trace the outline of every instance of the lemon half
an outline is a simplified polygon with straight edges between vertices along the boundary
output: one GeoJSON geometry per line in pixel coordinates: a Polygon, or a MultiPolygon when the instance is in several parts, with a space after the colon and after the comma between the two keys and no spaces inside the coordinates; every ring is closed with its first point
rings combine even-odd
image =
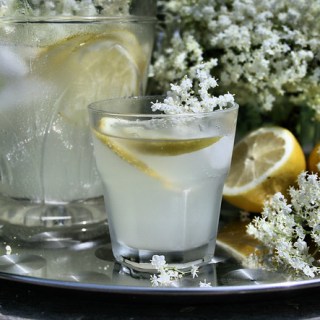
{"type": "Polygon", "coordinates": [[[251,236],[246,232],[248,223],[247,221],[234,221],[225,225],[219,230],[217,238],[217,244],[235,257],[241,261],[243,261],[252,254],[258,254],[262,249],[262,244],[257,240],[251,236]]]}
{"type": "Polygon", "coordinates": [[[306,169],[306,162],[303,150],[293,134],[285,128],[277,127],[266,127],[255,130],[245,137],[235,146],[229,175],[225,183],[223,194],[224,194],[224,199],[237,207],[250,212],[262,212],[264,201],[270,196],[277,192],[287,193],[289,186],[296,184],[297,176],[306,169]]]}

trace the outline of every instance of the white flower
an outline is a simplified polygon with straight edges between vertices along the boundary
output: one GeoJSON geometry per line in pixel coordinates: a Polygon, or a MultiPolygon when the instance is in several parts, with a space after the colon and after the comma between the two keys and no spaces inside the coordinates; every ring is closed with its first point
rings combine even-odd
{"type": "Polygon", "coordinates": [[[152,258],[151,262],[152,266],[156,268],[157,270],[161,270],[162,269],[166,266],[166,261],[164,256],[162,254],[161,256],[157,255],[153,255],[152,258]]]}
{"type": "Polygon", "coordinates": [[[185,76],[180,82],[180,84],[171,84],[171,91],[167,91],[167,96],[163,102],[159,102],[153,103],[152,108],[153,111],[159,110],[168,114],[191,113],[209,112],[218,109],[223,109],[227,107],[236,105],[233,95],[229,93],[215,97],[208,91],[218,86],[216,79],[215,80],[210,74],[210,65],[206,64],[197,64],[194,74],[193,72],[194,79],[185,76]]]}
{"type": "Polygon", "coordinates": [[[200,281],[199,286],[203,288],[207,288],[212,287],[210,282],[207,282],[205,278],[204,281],[200,281]]]}
{"type": "MultiPolygon", "coordinates": [[[[174,286],[175,282],[180,280],[183,276],[190,275],[194,278],[198,277],[199,270],[199,266],[193,266],[188,270],[179,270],[176,266],[172,265],[168,265],[164,256],[154,255],[151,260],[151,265],[157,269],[158,273],[150,276],[150,282],[153,287],[164,286],[174,286]]],[[[209,283],[207,286],[211,285],[209,283]]]]}
{"type": "Polygon", "coordinates": [[[165,29],[168,45],[155,53],[154,76],[157,84],[163,90],[168,90],[168,84],[174,82],[186,75],[194,66],[205,61],[204,57],[215,60],[212,71],[221,82],[221,88],[226,91],[231,91],[241,96],[243,105],[254,107],[262,113],[267,112],[278,106],[284,94],[288,93],[289,102],[299,106],[306,106],[316,111],[316,116],[320,119],[320,89],[310,89],[319,87],[319,71],[316,71],[320,63],[320,19],[314,18],[320,16],[320,1],[272,0],[267,1],[253,0],[231,0],[227,2],[212,0],[169,0],[159,2],[166,19],[166,26],[170,27],[165,29]],[[175,21],[179,21],[179,28],[175,28],[175,21]]]}
{"type": "Polygon", "coordinates": [[[159,283],[157,275],[151,275],[150,277],[151,285],[154,287],[156,287],[160,285],[160,281],[159,283]]]}
{"type": "Polygon", "coordinates": [[[157,282],[158,280],[159,285],[164,286],[169,286],[171,285],[173,280],[170,274],[164,270],[158,275],[158,277],[157,282]]]}
{"type": "Polygon", "coordinates": [[[289,190],[291,200],[291,204],[287,204],[287,200],[281,193],[277,193],[268,201],[266,201],[261,217],[254,218],[247,228],[248,233],[261,241],[264,245],[268,247],[273,254],[273,260],[277,266],[289,270],[294,270],[295,274],[304,275],[308,277],[315,277],[315,275],[320,274],[320,269],[314,256],[320,249],[320,182],[319,177],[315,174],[310,174],[303,172],[298,177],[298,188],[291,187],[289,190]]]}
{"type": "Polygon", "coordinates": [[[197,266],[192,266],[191,269],[191,274],[193,278],[198,277],[198,275],[199,267],[197,266]]]}
{"type": "Polygon", "coordinates": [[[105,0],[48,0],[44,1],[34,0],[23,1],[17,0],[0,0],[0,16],[8,16],[12,17],[18,15],[25,15],[26,13],[31,16],[55,16],[61,15],[68,16],[72,15],[93,16],[106,14],[110,16],[117,14],[117,15],[121,14],[124,15],[129,13],[130,1],[126,0],[119,0],[115,1],[105,0]]]}
{"type": "Polygon", "coordinates": [[[6,245],[5,249],[6,251],[6,255],[10,255],[12,253],[12,249],[10,245],[6,245]]]}

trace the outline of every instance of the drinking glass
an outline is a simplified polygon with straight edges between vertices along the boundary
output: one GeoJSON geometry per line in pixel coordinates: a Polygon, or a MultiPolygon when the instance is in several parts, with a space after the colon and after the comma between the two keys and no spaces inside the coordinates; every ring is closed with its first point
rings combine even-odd
{"type": "Polygon", "coordinates": [[[221,204],[223,185],[229,170],[234,141],[238,107],[204,113],[171,115],[152,112],[151,107],[153,102],[161,101],[162,97],[144,97],[110,99],[94,103],[89,106],[89,116],[94,146],[94,152],[97,165],[103,183],[106,212],[108,219],[113,254],[118,262],[134,270],[150,269],[150,261],[154,255],[164,255],[167,263],[186,267],[211,261],[214,253],[221,204]]]}
{"type": "Polygon", "coordinates": [[[5,6],[5,1],[0,4],[4,9],[0,22],[0,222],[9,222],[10,226],[25,227],[30,231],[23,233],[19,228],[15,235],[28,239],[32,236],[50,230],[62,230],[62,227],[73,227],[87,237],[91,225],[93,229],[105,220],[102,184],[95,165],[88,122],[87,105],[94,101],[107,98],[143,94],[146,86],[148,67],[153,44],[155,20],[155,0],[109,1],[102,0],[99,6],[95,6],[89,1],[74,2],[72,9],[70,1],[51,1],[49,6],[47,1],[39,1],[28,7],[28,1],[19,1],[16,6],[5,6]],[[14,12],[5,12],[5,8],[17,8],[14,12]]]}

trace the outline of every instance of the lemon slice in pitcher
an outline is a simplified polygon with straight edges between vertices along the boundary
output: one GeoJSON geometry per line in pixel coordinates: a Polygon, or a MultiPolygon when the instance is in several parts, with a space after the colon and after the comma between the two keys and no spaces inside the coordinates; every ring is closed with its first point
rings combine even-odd
{"type": "Polygon", "coordinates": [[[147,63],[147,58],[135,35],[129,31],[124,29],[112,29],[102,34],[87,33],[73,35],[49,46],[43,50],[38,58],[35,72],[55,87],[57,93],[55,97],[54,105],[61,117],[68,120],[71,123],[79,125],[87,125],[87,105],[94,101],[112,97],[136,95],[140,93],[143,85],[142,80],[146,71],[147,63]]]}

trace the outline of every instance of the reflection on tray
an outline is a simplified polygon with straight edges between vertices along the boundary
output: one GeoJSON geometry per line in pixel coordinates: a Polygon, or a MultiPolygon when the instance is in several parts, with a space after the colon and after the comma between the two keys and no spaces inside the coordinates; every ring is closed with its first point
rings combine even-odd
{"type": "MultiPolygon", "coordinates": [[[[106,288],[113,287],[134,287],[151,288],[150,275],[146,274],[129,274],[128,271],[115,262],[112,254],[110,240],[107,232],[93,240],[85,241],[81,238],[77,239],[74,235],[68,237],[68,232],[49,231],[44,234],[42,230],[39,234],[33,233],[29,240],[25,236],[18,238],[15,227],[7,224],[1,228],[0,263],[0,277],[5,278],[14,274],[22,279],[33,279],[54,281],[59,285],[67,286],[75,283],[84,285],[101,286],[106,288]]],[[[259,247],[259,243],[245,234],[246,223],[239,221],[237,214],[227,212],[223,212],[215,256],[212,263],[200,268],[198,277],[194,279],[189,275],[174,283],[174,287],[185,288],[198,288],[201,280],[210,283],[213,288],[220,288],[234,286],[253,286],[286,281],[285,275],[256,269],[245,269],[242,264],[243,259],[259,247]]]]}

